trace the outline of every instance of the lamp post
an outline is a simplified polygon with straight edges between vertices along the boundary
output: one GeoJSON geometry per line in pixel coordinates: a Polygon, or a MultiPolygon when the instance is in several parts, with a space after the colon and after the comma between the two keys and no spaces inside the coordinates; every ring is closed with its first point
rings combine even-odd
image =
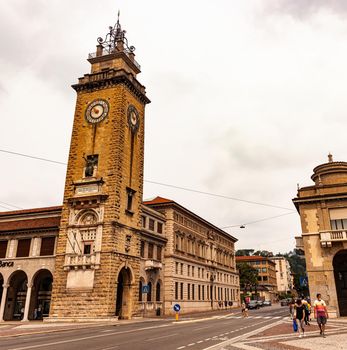
{"type": "Polygon", "coordinates": [[[216,277],[214,273],[213,275],[211,272],[210,279],[211,284],[210,289],[211,305],[211,309],[213,309],[213,289],[215,277],[216,277]]]}

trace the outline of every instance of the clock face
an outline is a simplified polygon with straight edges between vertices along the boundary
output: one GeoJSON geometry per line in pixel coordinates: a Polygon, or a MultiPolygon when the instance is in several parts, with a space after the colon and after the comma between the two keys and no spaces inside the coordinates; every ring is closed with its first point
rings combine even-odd
{"type": "Polygon", "coordinates": [[[132,105],[131,104],[128,108],[128,123],[130,127],[132,132],[134,133],[138,130],[139,124],[139,114],[135,107],[132,105]]]}
{"type": "Polygon", "coordinates": [[[86,110],[85,115],[86,120],[90,123],[95,124],[100,122],[106,118],[108,114],[109,110],[109,106],[107,101],[103,100],[95,100],[89,104],[86,110]]]}

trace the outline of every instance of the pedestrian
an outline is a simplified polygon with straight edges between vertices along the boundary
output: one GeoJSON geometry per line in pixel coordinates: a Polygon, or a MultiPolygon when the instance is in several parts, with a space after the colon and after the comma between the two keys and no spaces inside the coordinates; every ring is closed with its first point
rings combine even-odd
{"type": "Polygon", "coordinates": [[[294,311],[294,303],[295,305],[294,299],[291,299],[289,303],[289,309],[290,317],[293,321],[294,311]]]}
{"type": "Polygon", "coordinates": [[[301,299],[297,299],[295,304],[294,305],[294,318],[296,321],[298,328],[299,334],[299,338],[305,336],[304,322],[305,318],[305,307],[301,299]]]}
{"type": "Polygon", "coordinates": [[[245,303],[243,302],[241,305],[242,313],[243,317],[248,317],[248,309],[245,303]]]}
{"type": "Polygon", "coordinates": [[[311,306],[310,305],[306,299],[303,299],[302,302],[305,308],[305,315],[304,322],[305,320],[305,325],[310,325],[309,321],[311,320],[309,318],[310,314],[310,310],[311,306]]]}
{"type": "Polygon", "coordinates": [[[314,305],[314,315],[316,319],[320,329],[320,335],[324,337],[325,339],[325,329],[327,320],[329,316],[328,315],[326,304],[324,300],[322,300],[321,295],[322,294],[318,293],[317,298],[314,302],[313,307],[314,305]]]}

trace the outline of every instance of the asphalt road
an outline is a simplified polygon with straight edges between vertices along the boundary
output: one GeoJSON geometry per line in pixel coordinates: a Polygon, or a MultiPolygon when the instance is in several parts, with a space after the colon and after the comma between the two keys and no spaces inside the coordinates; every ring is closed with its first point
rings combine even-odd
{"type": "Polygon", "coordinates": [[[146,350],[152,349],[165,350],[179,350],[183,349],[196,350],[206,349],[229,339],[235,338],[276,322],[289,315],[287,309],[276,306],[249,311],[249,318],[242,318],[240,312],[236,311],[210,316],[197,316],[193,318],[186,317],[177,322],[170,320],[149,321],[135,323],[93,327],[85,329],[72,329],[67,331],[1,339],[0,346],[1,350],[53,349],[58,350],[146,350]]]}

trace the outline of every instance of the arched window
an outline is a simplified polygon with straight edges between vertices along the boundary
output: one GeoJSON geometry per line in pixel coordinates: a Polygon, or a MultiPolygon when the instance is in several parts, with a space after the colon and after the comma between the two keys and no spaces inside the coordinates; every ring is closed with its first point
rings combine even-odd
{"type": "Polygon", "coordinates": [[[143,284],[141,280],[139,282],[139,301],[142,301],[142,288],[143,284]]]}
{"type": "Polygon", "coordinates": [[[160,288],[161,287],[159,282],[157,282],[156,287],[156,301],[160,301],[160,291],[161,293],[160,288]]]}
{"type": "Polygon", "coordinates": [[[147,295],[147,301],[152,301],[152,283],[150,282],[148,282],[148,290],[149,288],[147,295]]]}

